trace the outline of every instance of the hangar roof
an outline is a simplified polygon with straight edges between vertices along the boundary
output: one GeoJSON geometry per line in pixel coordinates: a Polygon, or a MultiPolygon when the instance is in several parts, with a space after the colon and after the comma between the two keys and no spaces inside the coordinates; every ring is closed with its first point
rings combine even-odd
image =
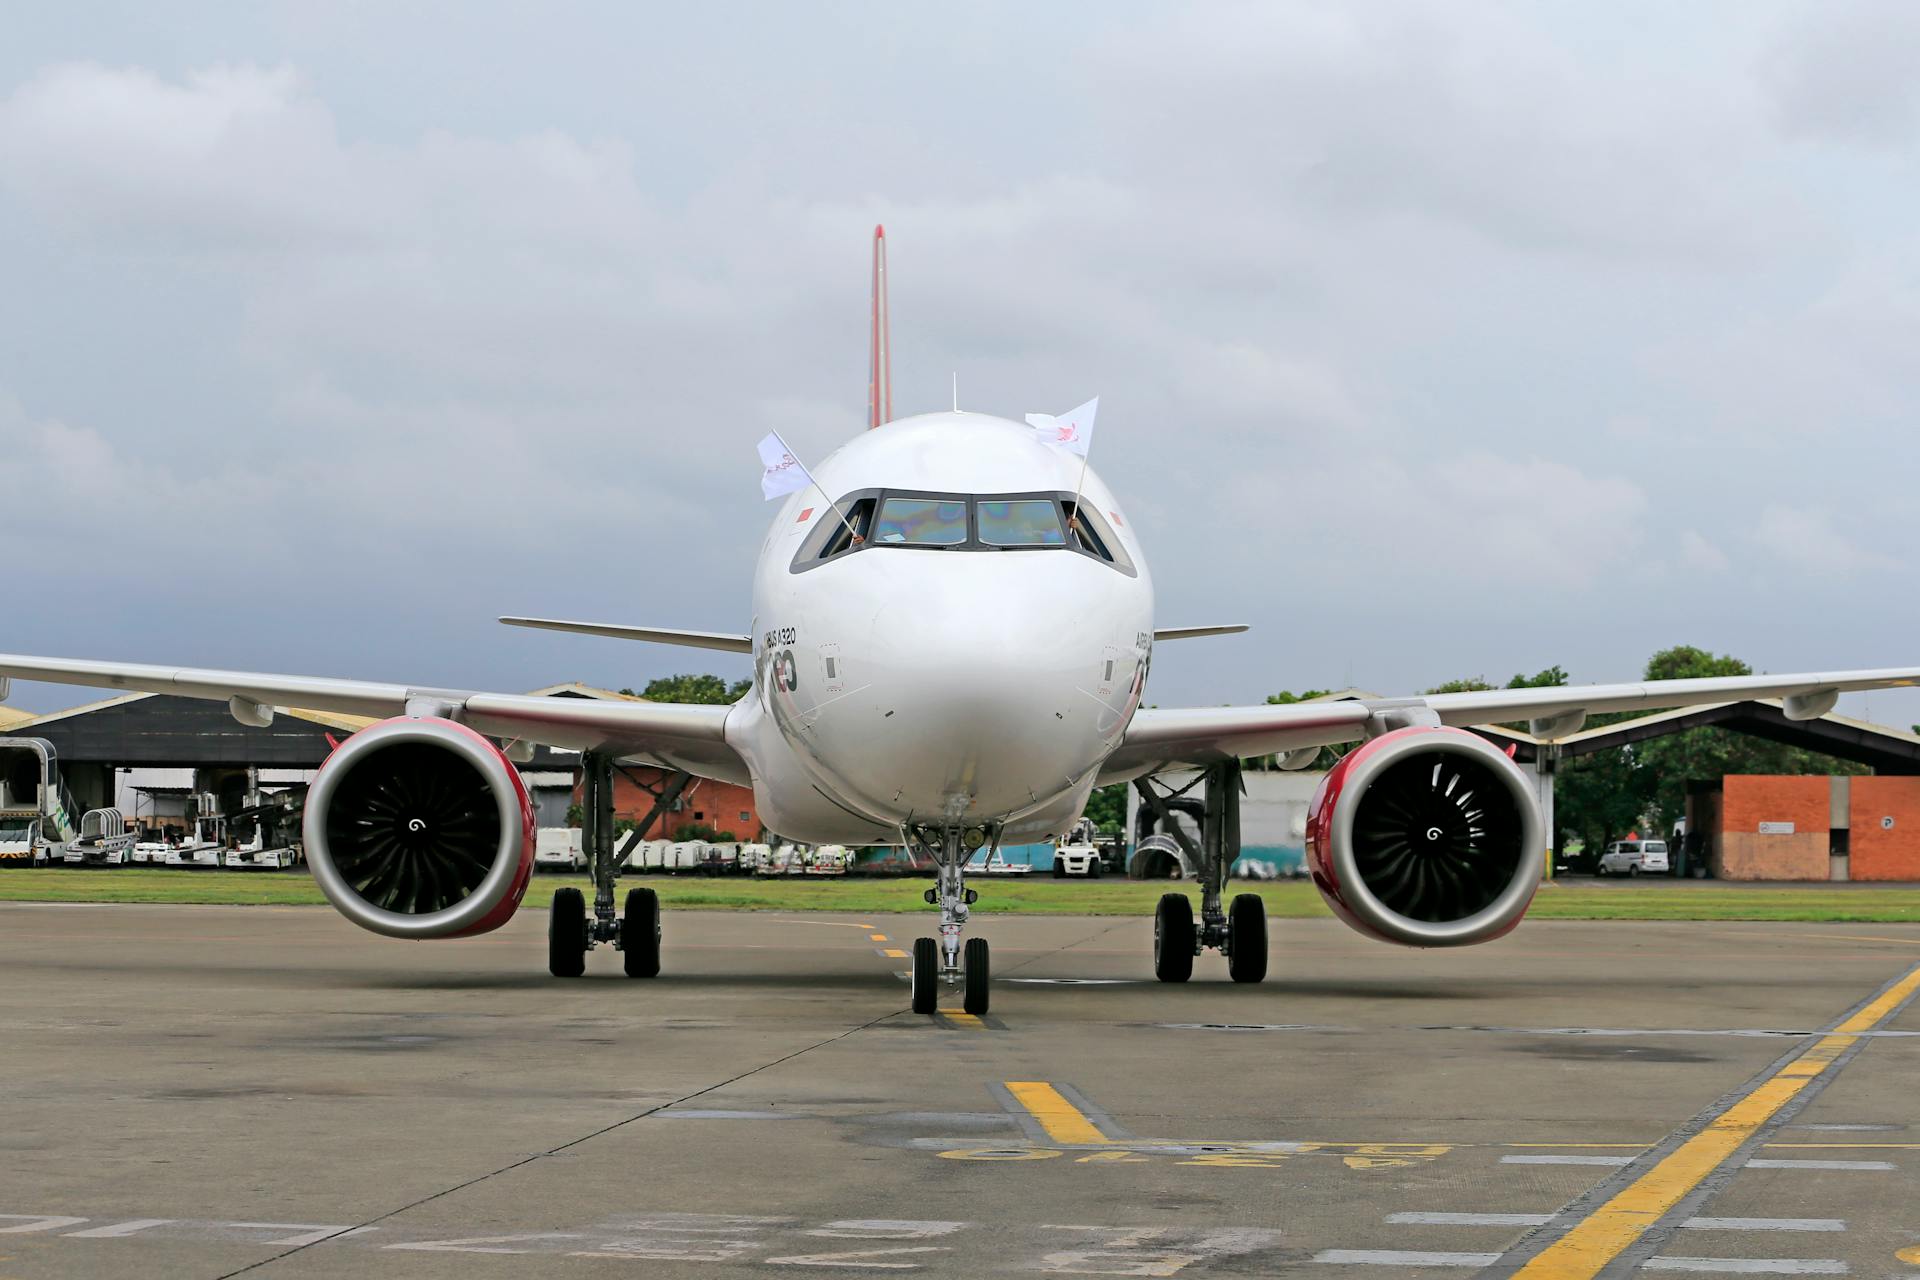
{"type": "MultiPolygon", "coordinates": [[[[1803,722],[1787,719],[1781,699],[1754,699],[1684,708],[1649,714],[1614,724],[1581,730],[1551,743],[1560,757],[1577,756],[1702,727],[1718,727],[1864,764],[1885,775],[1920,775],[1920,735],[1832,713],[1803,722]]],[[[1474,731],[1502,745],[1514,744],[1516,759],[1532,762],[1549,742],[1522,731],[1491,726],[1476,726],[1474,731]]]]}

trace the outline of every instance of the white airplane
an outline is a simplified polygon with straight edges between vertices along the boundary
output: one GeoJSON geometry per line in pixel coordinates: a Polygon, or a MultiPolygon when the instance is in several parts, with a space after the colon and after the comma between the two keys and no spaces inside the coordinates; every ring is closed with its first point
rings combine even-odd
{"type": "MultiPolygon", "coordinates": [[[[752,654],[754,687],[731,707],[595,701],[347,680],[0,655],[0,699],[8,677],[224,700],[241,723],[263,725],[283,706],[390,717],[350,738],[319,769],[306,801],[307,862],[330,902],[358,926],[412,940],[470,936],[505,924],[528,886],[536,842],[532,808],[513,762],[537,743],[752,785],[765,825],[788,839],[818,844],[907,844],[938,867],[939,935],[913,945],[912,1008],[933,1013],[942,982],[960,982],[966,1011],[987,1012],[990,962],[985,938],[960,939],[973,900],[963,867],[979,849],[1058,836],[1075,823],[1095,786],[1198,765],[1205,779],[1198,925],[1187,896],[1165,895],[1156,913],[1155,974],[1185,982],[1201,949],[1221,950],[1234,981],[1263,980],[1268,955],[1262,900],[1244,893],[1223,907],[1225,880],[1238,849],[1238,762],[1276,753],[1301,768],[1325,745],[1359,741],[1323,781],[1310,812],[1307,855],[1313,880],[1341,920],[1379,939],[1414,946],[1454,946],[1496,939],[1519,923],[1538,883],[1548,838],[1529,778],[1501,751],[1461,726],[1527,719],[1544,738],[1574,733],[1588,714],[1780,696],[1793,719],[1824,715],[1841,692],[1920,684],[1920,668],[1505,690],[1328,703],[1165,709],[1140,706],[1155,642],[1245,630],[1238,626],[1155,629],[1152,583],[1133,523],[1097,474],[1019,421],[948,411],[887,422],[852,439],[814,471],[818,486],[786,498],[762,546],[753,581],[751,632],[736,635],[509,617],[517,625],[752,654]]],[[[633,889],[615,919],[611,838],[602,825],[596,841],[594,919],[577,889],[556,893],[549,931],[550,971],[577,977],[593,945],[614,944],[632,977],[659,973],[659,907],[651,890],[633,889]]],[[[873,423],[886,419],[881,341],[876,340],[873,423]]]]}

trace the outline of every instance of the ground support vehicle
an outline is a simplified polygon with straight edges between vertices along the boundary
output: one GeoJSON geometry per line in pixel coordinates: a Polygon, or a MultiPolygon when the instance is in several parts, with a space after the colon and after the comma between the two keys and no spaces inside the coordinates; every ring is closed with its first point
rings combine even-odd
{"type": "Polygon", "coordinates": [[[1635,877],[1644,874],[1665,874],[1670,870],[1668,844],[1662,840],[1625,840],[1611,843],[1597,862],[1596,876],[1624,875],[1635,877]]]}

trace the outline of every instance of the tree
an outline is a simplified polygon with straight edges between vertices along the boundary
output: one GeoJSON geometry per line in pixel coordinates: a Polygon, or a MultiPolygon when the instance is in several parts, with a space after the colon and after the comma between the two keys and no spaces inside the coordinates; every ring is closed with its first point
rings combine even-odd
{"type": "MultiPolygon", "coordinates": [[[[1709,726],[1647,741],[1633,748],[1647,773],[1645,814],[1656,831],[1668,831],[1684,813],[1688,781],[1717,779],[1730,774],[1823,775],[1861,775],[1869,772],[1866,766],[1807,750],[1709,726]]],[[[1752,675],[1749,665],[1728,655],[1716,655],[1692,646],[1679,646],[1657,652],[1648,662],[1645,674],[1648,680],[1752,675]]]]}
{"type": "Polygon", "coordinates": [[[1469,677],[1449,681],[1424,691],[1427,694],[1443,694],[1494,690],[1495,686],[1485,681],[1483,677],[1469,677]]]}
{"type": "Polygon", "coordinates": [[[1124,832],[1126,817],[1128,784],[1123,782],[1093,789],[1083,815],[1093,821],[1096,831],[1101,833],[1124,832]]]}
{"type": "Polygon", "coordinates": [[[648,683],[641,695],[651,701],[673,703],[726,704],[737,702],[752,686],[751,679],[741,679],[729,684],[719,677],[711,674],[678,674],[659,678],[648,683]]]}

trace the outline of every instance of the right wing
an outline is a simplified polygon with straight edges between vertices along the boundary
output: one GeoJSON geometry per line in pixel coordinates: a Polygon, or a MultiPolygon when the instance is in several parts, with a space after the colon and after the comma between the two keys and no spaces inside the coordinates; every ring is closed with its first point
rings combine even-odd
{"type": "Polygon", "coordinates": [[[0,677],[156,693],[228,702],[237,718],[273,707],[310,709],[365,716],[438,715],[454,718],[482,733],[509,741],[527,741],[576,751],[597,750],[731,782],[749,782],[746,763],[725,740],[725,723],[732,706],[638,702],[493,693],[346,680],[11,655],[0,655],[0,677]]]}
{"type": "Polygon", "coordinates": [[[1920,685],[1920,668],[1650,681],[1613,685],[1557,686],[1450,693],[1390,699],[1348,700],[1250,706],[1138,710],[1100,774],[1102,783],[1123,780],[1168,768],[1292,751],[1353,741],[1397,724],[1422,722],[1461,727],[1528,719],[1536,736],[1556,739],[1577,731],[1588,714],[1661,709],[1755,698],[1784,697],[1789,718],[1806,720],[1828,712],[1841,692],[1920,685]]]}
{"type": "Polygon", "coordinates": [[[752,636],[735,633],[718,633],[509,616],[498,618],[501,623],[514,626],[742,653],[750,653],[752,649],[752,636]]]}

